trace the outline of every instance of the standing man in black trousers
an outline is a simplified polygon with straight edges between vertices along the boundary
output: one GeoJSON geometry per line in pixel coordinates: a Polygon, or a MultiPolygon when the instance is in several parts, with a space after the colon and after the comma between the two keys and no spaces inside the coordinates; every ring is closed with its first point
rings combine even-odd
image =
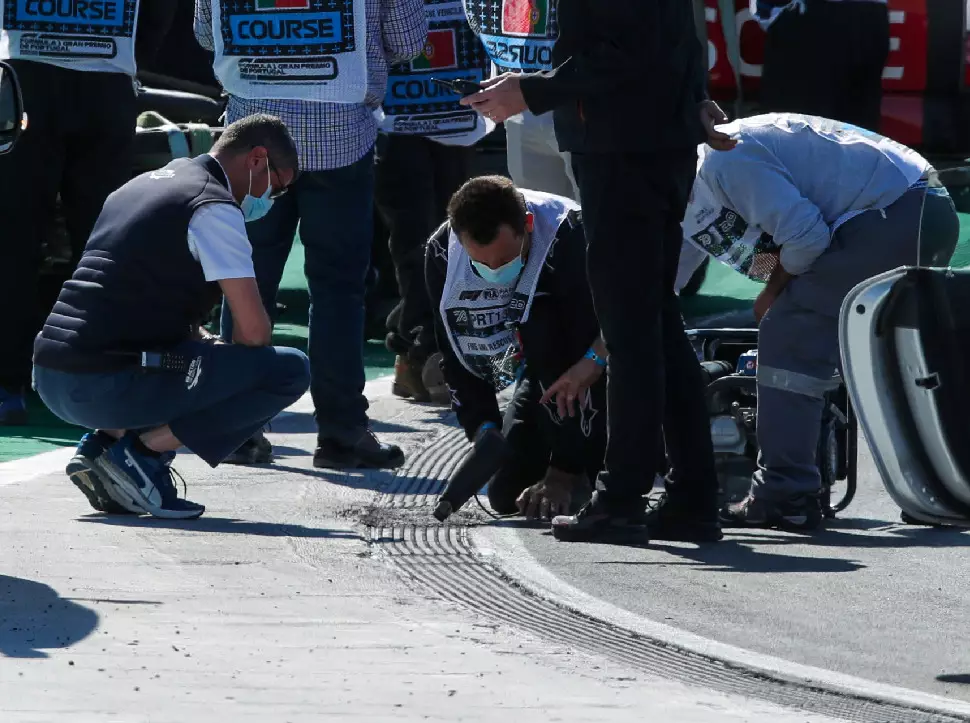
{"type": "Polygon", "coordinates": [[[175,8],[170,0],[114,0],[102,3],[5,3],[0,21],[0,60],[10,61],[20,80],[31,132],[23,134],[14,151],[0,159],[0,218],[3,224],[0,247],[3,260],[0,299],[5,318],[5,346],[0,358],[0,426],[27,424],[26,391],[30,385],[32,345],[48,309],[38,309],[38,287],[45,238],[56,221],[58,195],[72,249],[71,269],[78,261],[107,196],[132,178],[134,162],[134,146],[138,109],[135,81],[137,66],[151,62],[170,27],[175,8]]]}
{"type": "Polygon", "coordinates": [[[559,9],[560,36],[553,50],[555,69],[526,77],[511,73],[486,82],[487,89],[463,100],[496,123],[527,108],[538,115],[552,110],[560,149],[572,153],[587,233],[587,269],[597,313],[609,353],[608,413],[609,439],[605,463],[592,500],[576,515],[553,519],[553,534],[560,540],[642,541],[648,538],[705,542],[722,538],[717,515],[717,481],[699,363],[687,339],[674,286],[682,240],[681,226],[696,169],[696,145],[706,140],[721,151],[731,148],[734,142],[713,127],[727,118],[706,96],[706,76],[690,4],[679,0],[560,0],[559,9]],[[665,502],[647,516],[643,494],[651,485],[655,471],[653,450],[662,431],[671,465],[665,502]]]}

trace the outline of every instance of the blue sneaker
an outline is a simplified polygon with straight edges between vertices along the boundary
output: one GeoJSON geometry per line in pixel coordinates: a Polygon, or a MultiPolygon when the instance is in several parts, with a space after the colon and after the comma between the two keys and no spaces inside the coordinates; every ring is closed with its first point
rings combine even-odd
{"type": "Polygon", "coordinates": [[[0,387],[0,426],[23,426],[27,424],[28,420],[25,395],[20,392],[12,392],[4,388],[0,387]]]}
{"type": "Polygon", "coordinates": [[[155,517],[167,519],[196,519],[206,511],[204,506],[178,497],[176,486],[172,478],[171,464],[175,457],[175,452],[164,453],[156,457],[139,453],[134,446],[136,435],[130,432],[103,453],[96,461],[97,468],[113,482],[116,490],[125,496],[130,503],[136,505],[155,517]]]}
{"type": "Polygon", "coordinates": [[[76,453],[67,465],[66,472],[74,485],[82,492],[95,510],[109,514],[142,514],[146,511],[130,502],[127,496],[118,492],[116,486],[96,469],[95,462],[114,441],[112,438],[100,432],[86,433],[78,445],[76,453]]]}

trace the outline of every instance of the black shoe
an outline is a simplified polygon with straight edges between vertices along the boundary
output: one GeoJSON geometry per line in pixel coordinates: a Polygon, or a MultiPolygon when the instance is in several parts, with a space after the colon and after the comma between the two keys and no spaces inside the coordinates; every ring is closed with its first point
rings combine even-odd
{"type": "Polygon", "coordinates": [[[720,519],[722,526],[751,528],[774,529],[803,532],[812,531],[820,527],[823,517],[818,496],[804,495],[782,501],[762,500],[750,494],[741,501],[727,505],[720,511],[720,519]]]}
{"type": "Polygon", "coordinates": [[[226,464],[244,465],[259,464],[267,464],[273,462],[273,450],[272,445],[260,430],[227,458],[222,462],[226,464]]]}
{"type": "Polygon", "coordinates": [[[313,465],[318,468],[345,469],[393,469],[404,465],[405,457],[403,452],[398,446],[380,442],[371,430],[365,430],[354,444],[348,444],[333,438],[318,438],[318,446],[314,454],[313,465]]]}
{"type": "Polygon", "coordinates": [[[636,503],[634,509],[626,510],[621,514],[613,511],[607,507],[605,493],[601,490],[596,490],[589,501],[576,515],[555,517],[552,521],[552,530],[554,538],[561,541],[589,541],[631,544],[648,544],[649,538],[645,512],[640,503],[636,503]]]}
{"type": "Polygon", "coordinates": [[[708,515],[696,511],[695,506],[672,498],[665,494],[653,505],[646,517],[646,521],[651,539],[669,541],[691,542],[700,544],[718,542],[724,537],[715,507],[708,515]]]}

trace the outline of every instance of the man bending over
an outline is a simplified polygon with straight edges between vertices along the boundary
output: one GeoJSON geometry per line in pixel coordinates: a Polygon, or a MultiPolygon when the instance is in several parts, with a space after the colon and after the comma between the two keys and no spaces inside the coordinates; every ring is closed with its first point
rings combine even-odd
{"type": "Polygon", "coordinates": [[[822,520],[819,498],[821,483],[816,457],[825,393],[838,385],[836,374],[840,363],[838,328],[840,307],[848,292],[863,280],[906,264],[947,265],[955,247],[960,227],[954,205],[928,161],[906,146],[858,127],[817,117],[791,114],[768,114],[739,120],[719,128],[739,141],[735,149],[720,153],[701,145],[697,175],[683,225],[685,240],[746,275],[767,281],[754,306],[760,324],[757,374],[759,466],[746,499],[721,510],[723,526],[778,527],[805,530],[815,529],[822,520]]]}

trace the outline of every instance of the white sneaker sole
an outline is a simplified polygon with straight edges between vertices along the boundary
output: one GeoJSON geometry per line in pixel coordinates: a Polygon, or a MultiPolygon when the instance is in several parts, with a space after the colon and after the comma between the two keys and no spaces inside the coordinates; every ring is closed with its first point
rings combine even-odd
{"type": "MultiPolygon", "coordinates": [[[[116,491],[128,498],[129,503],[138,505],[140,511],[161,519],[195,519],[202,516],[205,511],[204,507],[200,510],[194,511],[165,509],[152,502],[142,489],[131,478],[103,454],[96,462],[97,467],[108,476],[116,491]]],[[[124,506],[124,502],[119,499],[118,502],[124,506]]]]}
{"type": "MultiPolygon", "coordinates": [[[[146,514],[147,510],[129,495],[118,488],[113,479],[102,474],[98,474],[99,478],[105,493],[115,502],[123,508],[135,514],[146,514]]],[[[79,481],[97,495],[96,487],[88,480],[88,474],[96,474],[100,471],[96,465],[81,455],[76,455],[67,466],[66,471],[70,479],[79,481]]]]}

